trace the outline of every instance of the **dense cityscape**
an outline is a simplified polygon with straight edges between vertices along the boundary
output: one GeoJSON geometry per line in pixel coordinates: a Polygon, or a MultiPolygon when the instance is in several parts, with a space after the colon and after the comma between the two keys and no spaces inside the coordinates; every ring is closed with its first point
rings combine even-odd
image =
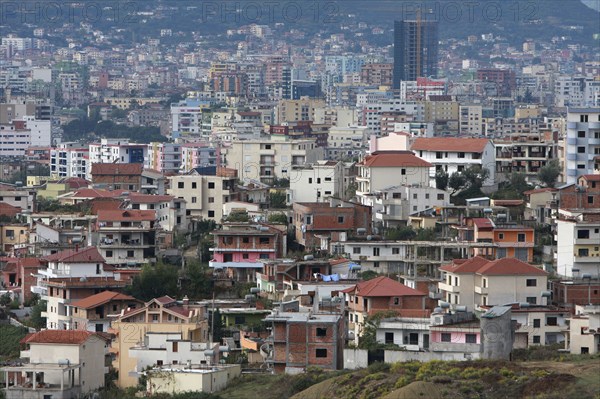
{"type": "Polygon", "coordinates": [[[377,1],[259,2],[150,0],[146,1],[0,2],[0,399],[151,398],[170,399],[279,398],[600,398],[600,1],[377,1]]]}

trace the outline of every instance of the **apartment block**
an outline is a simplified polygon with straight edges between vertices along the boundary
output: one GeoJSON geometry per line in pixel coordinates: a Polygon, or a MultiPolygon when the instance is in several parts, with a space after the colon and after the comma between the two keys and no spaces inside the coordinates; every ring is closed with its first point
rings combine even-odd
{"type": "Polygon", "coordinates": [[[142,306],[143,302],[138,300],[131,296],[122,293],[111,291],[103,291],[78,300],[75,300],[67,304],[71,318],[71,329],[76,330],[83,330],[93,332],[108,332],[110,326],[111,318],[125,310],[142,306]]]}
{"type": "Polygon", "coordinates": [[[483,134],[483,128],[482,105],[460,105],[459,110],[459,133],[462,135],[470,135],[477,136],[483,134]]]}
{"type": "Polygon", "coordinates": [[[169,175],[177,174],[181,171],[182,165],[181,144],[171,143],[161,143],[153,142],[148,145],[148,159],[144,166],[147,168],[169,175]]]}
{"type": "Polygon", "coordinates": [[[307,166],[301,166],[292,168],[290,179],[290,187],[288,191],[288,195],[287,202],[291,204],[295,202],[317,202],[329,197],[342,198],[346,198],[345,171],[344,163],[340,161],[318,161],[317,163],[307,166]]]}
{"type": "Polygon", "coordinates": [[[87,177],[89,160],[89,148],[79,147],[79,143],[60,143],[55,149],[51,149],[50,154],[50,172],[52,177],[55,178],[76,177],[85,179],[87,177]]]}
{"type": "Polygon", "coordinates": [[[148,146],[145,144],[140,144],[130,143],[128,139],[107,139],[103,138],[99,143],[95,143],[89,144],[89,160],[90,164],[99,163],[129,163],[144,164],[146,158],[148,153],[148,146]]]}
{"type": "Polygon", "coordinates": [[[565,162],[566,183],[575,183],[580,175],[593,174],[596,170],[600,170],[600,108],[574,108],[568,107],[567,120],[565,162]]]}
{"type": "Polygon", "coordinates": [[[600,277],[600,212],[597,208],[589,209],[564,209],[560,208],[558,212],[558,218],[556,222],[557,258],[556,257],[557,272],[559,275],[569,277],[581,277],[585,275],[596,278],[600,277]]]}

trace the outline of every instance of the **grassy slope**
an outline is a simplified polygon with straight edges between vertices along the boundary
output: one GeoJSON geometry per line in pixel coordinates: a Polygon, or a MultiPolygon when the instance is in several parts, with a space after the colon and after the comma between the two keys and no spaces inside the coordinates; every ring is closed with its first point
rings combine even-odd
{"type": "Polygon", "coordinates": [[[584,358],[576,358],[561,362],[557,361],[531,362],[495,362],[487,361],[465,362],[433,362],[421,364],[415,362],[392,365],[391,369],[378,367],[350,372],[340,372],[333,374],[312,371],[304,375],[293,376],[281,375],[250,375],[241,377],[218,395],[224,398],[239,399],[253,397],[264,399],[351,399],[355,398],[366,399],[437,398],[517,398],[562,399],[568,397],[583,399],[600,399],[600,356],[584,358]]]}
{"type": "Polygon", "coordinates": [[[27,334],[27,330],[22,328],[17,327],[10,325],[0,325],[0,361],[4,361],[12,359],[19,357],[20,353],[19,341],[27,334]]]}

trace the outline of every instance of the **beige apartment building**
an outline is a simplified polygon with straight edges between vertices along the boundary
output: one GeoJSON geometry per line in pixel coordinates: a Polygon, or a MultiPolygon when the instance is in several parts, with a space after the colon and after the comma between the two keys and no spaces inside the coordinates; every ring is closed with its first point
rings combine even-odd
{"type": "Polygon", "coordinates": [[[320,108],[325,108],[326,106],[325,100],[319,99],[314,99],[304,96],[297,100],[280,100],[276,108],[276,119],[275,124],[281,124],[286,122],[305,121],[315,121],[315,109],[320,108]]]}

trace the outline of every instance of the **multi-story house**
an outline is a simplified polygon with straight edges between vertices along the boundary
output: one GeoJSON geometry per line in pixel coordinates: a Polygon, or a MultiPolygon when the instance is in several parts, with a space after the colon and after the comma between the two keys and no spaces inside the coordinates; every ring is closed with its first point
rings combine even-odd
{"type": "Polygon", "coordinates": [[[331,276],[334,269],[330,262],[324,259],[310,259],[309,255],[306,260],[299,261],[295,261],[288,259],[277,259],[275,260],[265,259],[263,269],[256,273],[257,286],[261,292],[266,293],[271,297],[281,301],[286,288],[293,288],[294,283],[298,282],[314,280],[316,276],[322,275],[331,276]]]}
{"type": "Polygon", "coordinates": [[[588,276],[597,278],[600,277],[600,213],[597,208],[593,209],[565,209],[561,208],[558,212],[558,218],[556,222],[557,259],[556,260],[558,274],[570,278],[588,276]]]}
{"type": "Polygon", "coordinates": [[[324,100],[306,97],[302,97],[297,100],[285,99],[287,100],[280,100],[276,107],[275,116],[275,124],[281,124],[287,122],[315,120],[315,108],[324,108],[326,105],[324,100]]]}
{"type": "Polygon", "coordinates": [[[161,228],[167,232],[185,232],[189,229],[186,208],[186,204],[185,200],[169,195],[158,195],[142,194],[134,192],[130,192],[120,197],[124,200],[120,207],[124,209],[141,210],[145,211],[154,210],[156,213],[156,220],[161,228]]]}
{"type": "Polygon", "coordinates": [[[411,288],[387,277],[382,276],[371,280],[361,282],[352,287],[342,291],[346,307],[348,329],[354,333],[350,336],[356,343],[363,332],[366,318],[378,312],[395,311],[400,317],[415,317],[420,318],[430,316],[430,309],[436,303],[429,301],[426,294],[411,288]]]}
{"type": "Polygon", "coordinates": [[[589,305],[576,307],[575,315],[569,318],[569,339],[565,340],[565,344],[570,344],[564,348],[569,349],[572,354],[595,354],[600,353],[600,305],[589,305]]]}
{"type": "Polygon", "coordinates": [[[296,373],[304,371],[310,366],[314,366],[329,370],[337,370],[343,368],[343,350],[345,343],[344,317],[338,313],[326,313],[319,310],[312,312],[290,312],[277,309],[263,320],[271,325],[272,331],[271,339],[272,347],[261,348],[267,355],[267,363],[271,365],[276,373],[296,373]]]}
{"type": "Polygon", "coordinates": [[[369,129],[364,126],[332,126],[329,130],[327,138],[327,155],[328,159],[351,159],[360,155],[367,146],[370,133],[369,129]]]}
{"type": "Polygon", "coordinates": [[[482,105],[461,105],[459,108],[459,133],[462,135],[469,135],[478,136],[483,133],[482,105]]]}
{"type": "Polygon", "coordinates": [[[212,146],[206,143],[186,143],[181,146],[182,156],[182,171],[186,173],[198,167],[220,166],[220,149],[212,146]]]}
{"type": "Polygon", "coordinates": [[[37,194],[35,190],[17,189],[19,190],[11,189],[2,189],[5,187],[0,187],[0,202],[7,204],[13,207],[20,208],[21,211],[35,211],[35,202],[37,194]]]}
{"type": "Polygon", "coordinates": [[[565,162],[566,183],[575,183],[580,175],[593,174],[595,170],[599,170],[600,160],[600,108],[569,108],[567,115],[565,162]]]}
{"type": "Polygon", "coordinates": [[[211,129],[210,118],[210,100],[188,98],[176,104],[171,104],[171,131],[174,136],[197,135],[208,135],[211,129]]]}
{"type": "Polygon", "coordinates": [[[98,248],[108,264],[120,266],[136,266],[150,262],[156,258],[156,227],[157,223],[155,210],[130,210],[126,209],[110,210],[100,209],[97,214],[97,222],[95,228],[98,238],[98,248]]]}
{"type": "Polygon", "coordinates": [[[309,166],[300,166],[292,168],[290,176],[290,189],[288,190],[287,203],[302,202],[319,202],[328,197],[345,198],[345,191],[346,187],[344,183],[345,172],[344,163],[337,161],[320,161],[309,166]]]}
{"type": "Polygon", "coordinates": [[[143,163],[95,163],[91,165],[90,174],[92,183],[95,187],[102,188],[106,188],[110,190],[124,190],[136,192],[140,192],[142,187],[142,179],[143,163]]]}
{"type": "Polygon", "coordinates": [[[7,399],[38,398],[73,398],[87,395],[94,391],[104,387],[105,375],[108,371],[105,365],[106,342],[105,338],[92,332],[83,331],[44,330],[39,332],[29,335],[22,341],[27,348],[21,352],[21,358],[27,358],[29,362],[14,366],[7,366],[0,369],[6,376],[7,385],[2,391],[7,399]]]}
{"type": "Polygon", "coordinates": [[[275,179],[290,178],[293,166],[303,166],[307,164],[313,164],[324,159],[324,149],[317,146],[316,141],[312,139],[291,140],[284,136],[280,137],[272,136],[272,139],[233,141],[230,148],[226,149],[225,157],[227,167],[239,170],[241,179],[253,179],[268,183],[275,179]]]}
{"type": "Polygon", "coordinates": [[[505,258],[493,261],[478,256],[467,260],[456,260],[451,264],[440,267],[442,274],[442,281],[437,285],[442,295],[443,300],[453,306],[465,306],[471,310],[481,306],[490,306],[524,302],[534,305],[546,305],[549,295],[547,288],[547,281],[548,273],[539,268],[514,258],[505,258]]]}
{"type": "Polygon", "coordinates": [[[32,292],[40,294],[42,298],[47,301],[47,310],[41,314],[46,318],[47,329],[73,329],[72,315],[68,305],[73,301],[82,299],[106,289],[123,289],[127,283],[119,279],[119,275],[114,273],[113,268],[107,265],[96,247],[87,247],[83,249],[67,250],[56,253],[43,259],[47,264],[47,268],[40,268],[37,272],[37,284],[31,287],[32,292]]]}
{"type": "Polygon", "coordinates": [[[526,348],[533,345],[549,345],[559,343],[565,340],[565,331],[568,327],[567,321],[570,315],[570,311],[565,308],[561,308],[553,306],[525,306],[520,304],[513,305],[512,314],[512,319],[516,321],[518,327],[515,332],[515,337],[514,348],[526,348]]]}
{"type": "Polygon", "coordinates": [[[433,169],[432,164],[417,157],[410,151],[376,151],[365,157],[358,165],[358,173],[356,180],[358,187],[356,193],[361,202],[366,205],[371,204],[370,195],[379,190],[395,186],[413,186],[426,187],[431,185],[429,184],[433,169]]]}
{"type": "Polygon", "coordinates": [[[1,275],[0,285],[2,285],[6,291],[14,292],[14,297],[18,297],[20,304],[32,298],[32,294],[31,287],[37,284],[37,279],[35,274],[41,265],[40,259],[31,257],[19,257],[17,258],[9,258],[5,265],[1,275]]]}
{"type": "Polygon", "coordinates": [[[226,223],[221,230],[212,231],[214,238],[214,246],[211,250],[213,256],[209,264],[210,268],[224,270],[228,277],[240,281],[255,281],[257,269],[262,272],[265,259],[277,259],[286,255],[286,233],[285,228],[279,228],[266,224],[234,224],[226,223]]]}
{"type": "Polygon", "coordinates": [[[29,242],[29,229],[27,225],[16,223],[0,223],[0,252],[14,256],[20,252],[26,252],[27,243],[29,242]]]}
{"type": "Polygon", "coordinates": [[[489,175],[484,184],[487,185],[493,184],[495,177],[495,153],[493,144],[489,139],[469,138],[416,138],[410,149],[420,158],[436,166],[430,170],[430,178],[434,179],[435,175],[438,170],[443,170],[450,175],[456,172],[460,172],[472,166],[478,166],[489,170],[489,175]]]}
{"type": "Polygon", "coordinates": [[[367,206],[332,198],[328,202],[304,203],[293,203],[293,219],[296,241],[308,250],[320,247],[322,237],[328,237],[334,241],[340,240],[340,237],[345,238],[350,234],[354,234],[361,229],[368,235],[371,231],[371,208],[367,206]]]}
{"type": "Polygon", "coordinates": [[[107,139],[103,138],[99,143],[95,143],[89,144],[89,162],[92,166],[95,163],[135,163],[144,164],[146,158],[148,153],[148,146],[145,144],[140,144],[130,143],[128,139],[124,138],[116,139],[107,139]]]}
{"type": "Polygon", "coordinates": [[[88,170],[89,149],[80,147],[79,148],[78,143],[61,143],[56,148],[51,150],[50,155],[50,173],[53,178],[73,177],[86,178],[88,170]]]}
{"type": "Polygon", "coordinates": [[[186,175],[169,176],[170,187],[168,190],[168,194],[186,201],[186,212],[189,218],[196,220],[203,219],[213,220],[217,222],[221,221],[223,217],[223,205],[237,199],[238,194],[236,185],[238,177],[238,171],[234,169],[219,167],[207,167],[203,168],[196,168],[186,175]]]}
{"type": "Polygon", "coordinates": [[[112,322],[110,332],[115,333],[110,351],[113,355],[113,367],[120,372],[116,382],[119,387],[123,388],[137,385],[138,375],[134,372],[143,371],[137,369],[138,359],[130,353],[130,349],[145,342],[145,333],[166,333],[179,334],[182,339],[194,342],[208,342],[208,324],[198,308],[189,307],[189,302],[184,299],[181,303],[167,296],[153,299],[135,309],[129,309],[121,311],[112,322]]]}
{"type": "Polygon", "coordinates": [[[142,306],[143,302],[131,296],[122,293],[110,291],[103,291],[98,293],[69,303],[67,306],[71,315],[71,329],[76,330],[85,330],[93,332],[108,332],[111,320],[110,315],[120,314],[123,310],[132,309],[142,306]]]}
{"type": "Polygon", "coordinates": [[[182,165],[181,144],[173,143],[162,143],[154,142],[149,144],[147,161],[144,166],[147,168],[166,174],[177,174],[180,172],[182,165]]]}

